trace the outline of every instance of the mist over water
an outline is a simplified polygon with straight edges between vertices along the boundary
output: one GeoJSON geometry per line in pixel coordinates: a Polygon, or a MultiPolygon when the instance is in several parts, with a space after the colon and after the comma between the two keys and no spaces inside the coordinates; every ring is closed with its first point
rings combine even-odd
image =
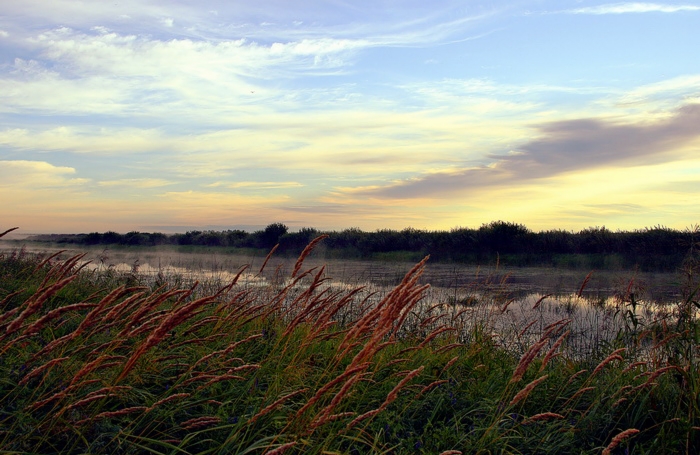
{"type": "MultiPolygon", "coordinates": [[[[433,316],[434,322],[415,328],[428,333],[445,322],[468,329],[478,325],[493,335],[504,348],[516,352],[536,341],[549,325],[562,320],[570,320],[568,327],[571,332],[567,348],[571,355],[587,355],[604,343],[610,343],[627,328],[632,314],[636,321],[652,321],[670,317],[680,299],[680,274],[627,271],[586,271],[536,267],[511,268],[504,264],[480,266],[429,262],[420,282],[430,285],[416,311],[424,318],[433,316]]],[[[271,256],[260,273],[265,256],[227,254],[219,251],[183,252],[170,248],[124,250],[97,248],[81,248],[63,252],[59,257],[68,257],[85,252],[85,269],[93,273],[108,273],[130,275],[140,283],[151,286],[191,286],[196,280],[210,289],[228,284],[238,276],[237,286],[249,289],[280,289],[291,284],[290,276],[297,259],[271,256]]],[[[356,296],[367,304],[375,304],[401,281],[414,263],[328,259],[315,257],[313,253],[304,262],[302,271],[313,269],[311,276],[324,268],[323,275],[327,279],[318,290],[348,291],[363,288],[356,296]]],[[[23,245],[25,252],[51,254],[61,249],[42,246],[23,245]]],[[[305,290],[308,278],[304,278],[296,287],[305,290]]],[[[6,244],[0,251],[18,251],[6,244]]],[[[288,298],[293,299],[295,295],[293,287],[288,298]]]]}

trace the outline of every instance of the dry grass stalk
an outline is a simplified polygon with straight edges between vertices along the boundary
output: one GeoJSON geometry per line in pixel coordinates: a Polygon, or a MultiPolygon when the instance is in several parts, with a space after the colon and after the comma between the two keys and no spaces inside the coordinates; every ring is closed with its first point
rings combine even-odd
{"type": "MultiPolygon", "coordinates": [[[[161,293],[158,293],[162,287],[138,306],[141,307],[132,315],[125,327],[117,336],[118,337],[128,336],[127,335],[133,327],[140,325],[144,317],[166,300],[177,295],[186,295],[191,291],[185,290],[173,290],[161,293]]],[[[175,304],[172,310],[173,313],[178,312],[175,304]]]]}
{"type": "MultiPolygon", "coordinates": [[[[4,297],[0,302],[0,308],[4,308],[10,301],[14,297],[24,292],[24,288],[19,290],[11,293],[4,297]]],[[[15,314],[19,310],[19,306],[10,311],[6,312],[2,315],[0,315],[0,323],[9,318],[8,313],[15,314]]]]}
{"type": "Polygon", "coordinates": [[[527,397],[531,392],[534,388],[546,379],[547,379],[548,375],[544,375],[539,377],[528,384],[521,390],[516,394],[509,404],[509,406],[513,406],[523,400],[527,398],[527,397]]]}
{"type": "Polygon", "coordinates": [[[20,386],[25,384],[31,380],[34,377],[38,375],[56,365],[66,360],[70,359],[70,357],[60,357],[62,358],[57,358],[50,361],[45,364],[38,367],[34,369],[23,378],[18,384],[20,386]]]}
{"type": "Polygon", "coordinates": [[[32,356],[30,360],[31,362],[35,361],[42,356],[50,352],[66,343],[72,339],[72,333],[63,336],[50,342],[44,347],[32,356]]]}
{"type": "Polygon", "coordinates": [[[76,408],[107,397],[109,395],[105,393],[101,393],[99,394],[95,394],[82,399],[75,402],[63,409],[68,410],[76,408]]]}
{"type": "Polygon", "coordinates": [[[567,381],[567,385],[571,384],[572,382],[580,376],[584,374],[589,370],[586,369],[582,369],[570,376],[569,380],[567,381]]]}
{"type": "Polygon", "coordinates": [[[217,316],[209,316],[201,320],[194,324],[183,333],[183,337],[189,335],[195,332],[202,327],[213,322],[219,322],[220,318],[217,316]]]}
{"type": "MultiPolygon", "coordinates": [[[[363,330],[372,329],[371,337],[353,359],[350,365],[361,363],[375,355],[378,351],[382,339],[391,333],[395,335],[412,308],[419,301],[428,285],[415,287],[417,281],[421,275],[428,257],[415,266],[411,270],[404,278],[401,284],[395,288],[381,301],[377,307],[362,318],[356,325],[357,330],[348,332],[339,349],[343,348],[355,336],[361,334],[363,330]]],[[[339,360],[347,353],[349,348],[347,347],[335,357],[339,360]]]]}
{"type": "Polygon", "coordinates": [[[97,305],[84,319],[75,332],[76,336],[95,324],[103,311],[117,300],[122,297],[130,293],[130,289],[125,286],[121,286],[111,292],[100,301],[97,305]]]}
{"type": "Polygon", "coordinates": [[[513,298],[505,302],[505,304],[501,307],[500,312],[501,314],[505,313],[508,308],[511,304],[515,302],[516,299],[513,298]]]}
{"type": "MultiPolygon", "coordinates": [[[[132,390],[132,386],[108,386],[92,392],[86,395],[86,398],[92,397],[96,395],[107,394],[114,394],[120,392],[132,390]]],[[[75,389],[78,386],[72,386],[74,387],[69,387],[66,391],[75,389]]]]}
{"type": "Polygon", "coordinates": [[[588,273],[584,279],[580,288],[577,294],[578,297],[581,297],[585,288],[589,282],[591,278],[593,271],[592,271],[588,273]]]}
{"type": "Polygon", "coordinates": [[[418,399],[419,398],[426,393],[435,388],[445,383],[449,383],[449,380],[437,380],[424,387],[415,395],[414,399],[418,399]]]}
{"type": "Polygon", "coordinates": [[[529,328],[533,326],[534,324],[538,322],[538,319],[534,319],[529,323],[519,332],[518,337],[518,338],[522,338],[529,328]]]}
{"type": "Polygon", "coordinates": [[[385,400],[382,404],[379,409],[383,410],[398,397],[398,392],[402,389],[404,385],[418,375],[424,370],[425,366],[421,366],[416,369],[411,371],[390,391],[385,400]]]}
{"type": "Polygon", "coordinates": [[[441,371],[441,375],[445,373],[452,365],[458,361],[460,357],[459,356],[455,356],[449,360],[445,365],[441,371]]]}
{"type": "MultiPolygon", "coordinates": [[[[170,346],[171,349],[191,344],[203,345],[220,338],[225,338],[231,335],[227,333],[215,333],[211,335],[206,337],[188,339],[171,345],[170,346]]],[[[197,311],[191,315],[188,319],[192,318],[202,311],[197,311]]]]}
{"type": "Polygon", "coordinates": [[[341,295],[341,291],[329,297],[331,304],[325,306],[325,310],[319,317],[317,323],[319,325],[324,325],[328,322],[344,307],[353,301],[355,295],[364,290],[364,286],[354,289],[340,298],[336,298],[341,295]]]}
{"type": "Polygon", "coordinates": [[[571,332],[571,330],[567,330],[557,339],[553,345],[548,351],[543,360],[542,364],[540,368],[540,372],[542,372],[550,360],[555,357],[555,352],[561,345],[565,339],[571,332]]]}
{"type": "Polygon", "coordinates": [[[19,227],[13,227],[1,233],[0,232],[0,237],[2,237],[11,232],[15,230],[19,229],[19,227]]]}
{"type": "Polygon", "coordinates": [[[58,264],[52,267],[46,275],[40,287],[40,288],[44,288],[50,280],[54,279],[58,281],[62,280],[69,274],[77,276],[77,271],[74,271],[75,267],[79,260],[83,258],[87,254],[85,253],[74,256],[66,260],[62,264],[58,264]]]}
{"type": "Polygon", "coordinates": [[[81,310],[89,308],[93,308],[97,306],[97,304],[83,303],[78,303],[69,305],[52,310],[29,326],[26,329],[23,334],[28,335],[34,334],[40,331],[46,324],[52,320],[60,317],[67,312],[81,310]]]}
{"type": "Polygon", "coordinates": [[[592,372],[591,376],[594,376],[602,370],[606,365],[614,360],[622,361],[624,360],[619,354],[626,351],[626,348],[621,348],[614,351],[599,364],[592,372]]]}
{"type": "Polygon", "coordinates": [[[541,350],[547,343],[548,339],[546,338],[539,341],[532,346],[531,346],[529,350],[524,353],[519,362],[511,378],[510,383],[514,383],[521,380],[530,364],[541,350]]]}
{"type": "MultiPolygon", "coordinates": [[[[173,389],[185,387],[196,382],[203,381],[216,380],[220,376],[216,374],[210,374],[202,373],[181,382],[172,387],[173,389]]],[[[238,377],[239,380],[243,380],[246,378],[238,377]]],[[[181,364],[184,366],[185,364],[181,364]]]]}
{"type": "Polygon", "coordinates": [[[623,431],[614,437],[608,446],[603,450],[602,455],[610,455],[615,448],[622,442],[640,432],[641,431],[637,429],[632,428],[623,431]]]}
{"type": "MultiPolygon", "coordinates": [[[[131,307],[137,305],[137,301],[146,295],[146,293],[142,291],[135,294],[126,299],[120,303],[116,305],[103,317],[102,322],[112,321],[118,318],[123,314],[129,311],[131,307]]],[[[139,288],[130,288],[130,289],[134,290],[139,288]]]]}
{"type": "Polygon", "coordinates": [[[192,394],[188,393],[178,393],[162,399],[156,402],[152,405],[146,409],[146,413],[151,411],[155,408],[162,405],[175,400],[189,397],[192,394]]]}
{"type": "Polygon", "coordinates": [[[108,418],[116,417],[128,414],[139,412],[146,412],[148,408],[144,406],[136,406],[122,409],[117,411],[113,411],[103,412],[92,417],[78,421],[74,425],[79,426],[85,423],[92,421],[108,418]]]}
{"type": "Polygon", "coordinates": [[[554,294],[546,294],[539,298],[532,308],[534,310],[538,308],[544,300],[552,296],[554,294]]]}
{"type": "Polygon", "coordinates": [[[249,423],[255,422],[256,420],[272,411],[289,399],[294,397],[307,391],[309,388],[304,388],[283,396],[269,405],[262,409],[255,415],[250,419],[249,423]]]}
{"type": "Polygon", "coordinates": [[[344,412],[336,414],[331,415],[326,418],[324,422],[325,423],[334,421],[348,417],[350,417],[356,415],[356,412],[348,411],[349,412],[344,412]]]}
{"type": "Polygon", "coordinates": [[[345,372],[340,375],[319,389],[313,397],[296,413],[295,418],[299,417],[314,404],[329,390],[336,385],[344,381],[349,377],[359,372],[366,370],[370,365],[369,361],[351,368],[350,364],[345,372]]]}
{"type": "Polygon", "coordinates": [[[521,424],[528,424],[539,421],[546,420],[556,419],[560,420],[566,417],[558,413],[548,412],[540,413],[532,416],[524,420],[521,424]]]}
{"type": "Polygon", "coordinates": [[[613,408],[615,408],[617,407],[628,400],[627,398],[623,397],[615,401],[612,405],[613,408]]]}
{"type": "Polygon", "coordinates": [[[135,364],[138,359],[149,349],[162,341],[169,332],[183,322],[190,318],[195,311],[202,306],[213,302],[218,298],[220,292],[211,296],[206,296],[196,300],[176,310],[158,326],[132,355],[125,365],[123,370],[116,380],[117,382],[123,379],[128,374],[135,364]]]}
{"type": "Polygon", "coordinates": [[[276,244],[270,251],[267,255],[260,269],[259,270],[258,275],[261,275],[267,264],[269,260],[279,246],[279,244],[276,244]]]}
{"type": "MultiPolygon", "coordinates": [[[[237,341],[230,344],[224,350],[216,351],[208,355],[201,358],[194,364],[193,368],[215,356],[225,356],[232,352],[239,346],[243,344],[254,340],[263,337],[262,333],[251,335],[242,340],[237,341]]],[[[242,361],[242,359],[238,359],[242,361]]]]}
{"type": "Polygon", "coordinates": [[[354,419],[346,426],[345,431],[347,431],[351,429],[355,426],[362,421],[372,417],[378,414],[383,410],[378,408],[373,410],[372,410],[360,415],[354,419]]]}
{"type": "Polygon", "coordinates": [[[35,294],[25,301],[25,308],[16,319],[9,324],[6,329],[6,333],[10,334],[18,329],[26,319],[37,312],[45,301],[68,284],[73,281],[79,276],[74,275],[63,279],[52,285],[46,288],[40,288],[35,294]]]}
{"type": "Polygon", "coordinates": [[[627,373],[636,368],[640,366],[646,366],[647,364],[648,363],[643,361],[639,361],[631,364],[622,371],[623,374],[627,373]]]}
{"type": "Polygon", "coordinates": [[[433,325],[440,319],[448,317],[448,315],[446,314],[438,314],[440,315],[436,315],[424,318],[419,324],[419,328],[422,328],[429,325],[433,325]]]}
{"type": "Polygon", "coordinates": [[[45,399],[33,403],[24,409],[28,411],[32,411],[40,408],[48,404],[53,401],[65,398],[68,394],[64,391],[53,394],[45,399]]]}
{"type": "Polygon", "coordinates": [[[615,397],[621,395],[629,390],[633,388],[633,386],[629,385],[625,385],[616,391],[612,396],[615,397]]]}
{"type": "Polygon", "coordinates": [[[656,384],[653,381],[663,374],[671,370],[675,370],[682,371],[681,369],[676,366],[668,366],[666,367],[660,368],[651,373],[645,383],[639,386],[635,387],[628,392],[628,394],[631,394],[646,387],[649,387],[656,384]]]}
{"type": "Polygon", "coordinates": [[[681,333],[672,333],[664,338],[656,344],[651,348],[651,352],[658,349],[672,340],[680,337],[684,334],[681,333]]]}
{"type": "Polygon", "coordinates": [[[567,400],[567,404],[576,399],[585,393],[591,391],[595,390],[595,387],[589,386],[590,387],[585,387],[581,388],[575,393],[567,400]]]}
{"type": "Polygon", "coordinates": [[[414,289],[405,297],[406,303],[392,316],[392,320],[396,320],[394,333],[395,335],[402,326],[405,320],[411,313],[413,309],[423,297],[425,292],[431,287],[428,283],[424,285],[414,289]]]}
{"type": "Polygon", "coordinates": [[[436,354],[441,354],[460,347],[467,346],[463,343],[451,343],[446,345],[445,345],[438,348],[434,350],[435,355],[436,354]]]}
{"type": "Polygon", "coordinates": [[[384,368],[387,368],[391,366],[411,360],[410,358],[399,358],[391,361],[384,365],[384,368]]]}
{"type": "Polygon", "coordinates": [[[181,423],[180,427],[186,430],[191,430],[221,423],[221,418],[213,416],[204,416],[191,419],[181,423]]]}
{"type": "Polygon", "coordinates": [[[544,340],[546,338],[556,336],[556,334],[560,332],[567,325],[572,322],[572,318],[566,318],[555,322],[545,327],[542,335],[540,340],[544,340]]]}
{"type": "Polygon", "coordinates": [[[126,357],[122,356],[102,355],[96,359],[91,362],[86,363],[73,377],[70,383],[69,382],[69,387],[77,383],[82,378],[87,375],[98,367],[102,363],[107,361],[122,360],[126,357]]]}
{"type": "Polygon", "coordinates": [[[207,388],[216,383],[225,381],[242,380],[247,379],[241,376],[233,375],[220,375],[213,378],[197,388],[197,391],[207,388]]]}
{"type": "Polygon", "coordinates": [[[417,351],[419,348],[420,350],[419,346],[410,346],[408,347],[403,349],[396,354],[397,355],[402,355],[413,352],[417,351]]]}
{"type": "Polygon", "coordinates": [[[62,254],[68,250],[60,250],[52,254],[43,260],[34,268],[34,272],[38,271],[46,265],[50,263],[51,260],[62,254]]]}
{"type": "Polygon", "coordinates": [[[430,334],[418,345],[418,349],[421,349],[431,341],[439,335],[445,332],[454,331],[458,330],[457,329],[452,327],[442,327],[435,330],[430,334]]]}
{"type": "Polygon", "coordinates": [[[267,451],[264,455],[279,455],[283,453],[288,449],[296,445],[298,443],[295,441],[287,443],[286,443],[279,446],[278,447],[271,451],[267,451]]]}
{"type": "Polygon", "coordinates": [[[335,408],[349,392],[352,387],[360,380],[366,377],[367,373],[359,373],[352,376],[345,382],[341,388],[335,395],[331,401],[331,403],[318,413],[317,417],[312,422],[310,426],[313,429],[321,426],[328,421],[328,419],[335,408]]]}
{"type": "Polygon", "coordinates": [[[305,259],[317,245],[321,241],[326,238],[328,238],[328,234],[324,234],[319,236],[310,242],[304,249],[297,260],[294,267],[293,271],[291,275],[292,278],[296,276],[297,272],[300,270],[305,259]]]}

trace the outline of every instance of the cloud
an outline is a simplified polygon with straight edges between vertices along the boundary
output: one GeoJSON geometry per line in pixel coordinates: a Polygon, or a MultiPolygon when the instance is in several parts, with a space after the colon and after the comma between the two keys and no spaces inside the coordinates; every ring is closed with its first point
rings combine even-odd
{"type": "Polygon", "coordinates": [[[77,178],[71,178],[76,172],[75,168],[63,166],[56,166],[44,161],[14,160],[5,160],[0,162],[0,187],[8,188],[36,189],[34,190],[57,188],[70,188],[82,185],[88,181],[87,179],[77,178]]]}
{"type": "Polygon", "coordinates": [[[640,13],[656,12],[667,13],[673,13],[687,11],[700,11],[700,6],[688,5],[673,5],[656,3],[638,2],[625,2],[621,3],[605,4],[596,6],[573,9],[565,12],[576,14],[592,14],[596,15],[615,14],[640,13]]]}
{"type": "Polygon", "coordinates": [[[662,103],[667,102],[674,103],[679,99],[692,97],[693,92],[696,97],[700,97],[700,74],[694,74],[692,75],[683,75],[638,87],[628,92],[616,101],[618,105],[629,105],[649,102],[651,100],[658,103],[662,103]]]}
{"type": "Polygon", "coordinates": [[[144,189],[151,188],[156,188],[171,185],[175,183],[164,179],[150,178],[128,178],[130,179],[108,180],[97,182],[98,186],[105,187],[123,187],[144,189]]]}
{"type": "Polygon", "coordinates": [[[208,185],[210,187],[224,187],[232,189],[238,189],[242,188],[258,190],[280,189],[297,188],[305,186],[298,182],[291,181],[267,182],[245,181],[247,182],[233,182],[235,183],[218,182],[208,185]]]}
{"type": "Polygon", "coordinates": [[[381,198],[428,198],[444,195],[462,194],[475,189],[498,186],[513,186],[523,182],[552,177],[565,173],[608,166],[634,166],[675,160],[674,151],[700,137],[700,104],[691,104],[681,108],[672,116],[649,123],[626,124],[604,119],[581,119],[551,122],[536,126],[540,137],[523,144],[509,153],[488,155],[491,161],[488,165],[477,167],[467,167],[447,172],[435,172],[388,185],[358,188],[342,188],[341,192],[358,196],[362,195],[381,198]]]}
{"type": "Polygon", "coordinates": [[[0,144],[22,150],[58,151],[69,150],[74,153],[85,153],[101,155],[110,154],[119,155],[158,150],[158,143],[163,148],[176,140],[165,137],[160,131],[152,129],[126,128],[108,128],[76,125],[78,126],[62,126],[43,130],[39,129],[16,128],[0,131],[0,144]]]}
{"type": "MultiPolygon", "coordinates": [[[[115,33],[102,26],[86,32],[61,27],[41,32],[21,43],[30,49],[28,55],[15,58],[13,64],[0,66],[0,112],[15,114],[33,114],[102,115],[127,119],[158,119],[170,121],[184,118],[191,119],[193,111],[200,111],[199,122],[220,123],[224,119],[300,106],[315,91],[286,90],[279,82],[305,76],[314,77],[341,73],[353,63],[357,52],[374,45],[361,39],[341,39],[330,37],[307,38],[285,42],[277,41],[265,44],[243,38],[207,41],[184,38],[161,40],[145,35],[115,33]]],[[[325,104],[348,94],[343,90],[333,98],[324,98],[325,104]]]]}

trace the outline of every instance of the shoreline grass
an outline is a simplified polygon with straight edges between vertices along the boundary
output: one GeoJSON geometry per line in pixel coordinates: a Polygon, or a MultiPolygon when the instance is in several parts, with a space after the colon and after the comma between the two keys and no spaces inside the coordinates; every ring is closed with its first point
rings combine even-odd
{"type": "MultiPolygon", "coordinates": [[[[251,453],[255,454],[478,453],[696,453],[700,446],[697,296],[691,289],[668,314],[640,316],[622,311],[609,316],[620,324],[614,337],[581,356],[571,349],[573,321],[564,314],[556,321],[517,328],[507,343],[486,319],[500,317],[463,308],[426,305],[429,287],[421,282],[425,259],[409,270],[399,284],[381,296],[358,288],[333,287],[323,268],[304,265],[315,243],[305,250],[287,279],[259,285],[244,280],[176,286],[165,277],[158,284],[140,282],[137,275],[91,272],[75,256],[65,259],[15,252],[0,255],[0,451],[11,453],[251,453]]],[[[627,295],[621,308],[629,307],[634,298],[627,295]]],[[[506,318],[510,303],[505,300],[501,317],[506,318]]]]}

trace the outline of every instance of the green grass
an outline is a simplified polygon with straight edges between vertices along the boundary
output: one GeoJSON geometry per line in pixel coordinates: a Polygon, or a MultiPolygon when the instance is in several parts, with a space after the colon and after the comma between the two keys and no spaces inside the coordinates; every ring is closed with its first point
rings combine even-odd
{"type": "MultiPolygon", "coordinates": [[[[426,289],[418,282],[425,263],[408,272],[403,282],[386,295],[372,295],[363,289],[333,288],[320,269],[303,269],[288,280],[260,286],[241,278],[238,283],[156,284],[138,275],[80,269],[80,257],[42,262],[42,257],[15,252],[0,256],[0,449],[2,453],[128,454],[133,453],[238,453],[371,454],[437,454],[451,450],[467,454],[600,454],[624,429],[640,430],[611,448],[611,453],[697,453],[700,449],[700,376],[697,363],[699,332],[695,312],[697,297],[691,292],[663,317],[633,318],[622,310],[612,315],[622,328],[614,339],[581,356],[569,348],[571,324],[564,319],[549,329],[538,325],[517,328],[510,343],[504,343],[487,320],[466,313],[441,316],[442,306],[426,306],[426,289]],[[60,309],[78,303],[86,304],[64,312],[60,309]]],[[[481,303],[470,302],[470,307],[491,305],[486,294],[480,294],[481,303]]]]}

